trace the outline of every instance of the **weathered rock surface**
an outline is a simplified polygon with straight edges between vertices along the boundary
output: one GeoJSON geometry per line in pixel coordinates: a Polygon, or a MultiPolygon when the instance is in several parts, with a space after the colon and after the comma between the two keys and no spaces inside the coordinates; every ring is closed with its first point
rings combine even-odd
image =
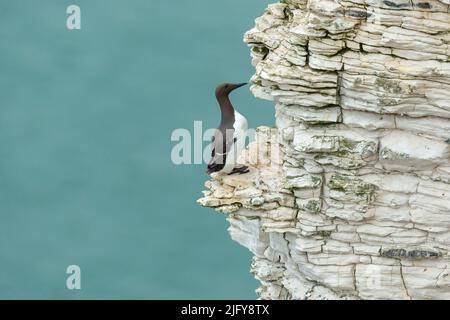
{"type": "Polygon", "coordinates": [[[232,238],[248,248],[254,254],[252,271],[262,285],[257,291],[262,299],[450,299],[450,0],[286,0],[269,6],[264,15],[256,20],[256,27],[245,34],[245,41],[250,45],[256,73],[252,79],[252,91],[256,97],[273,100],[276,104],[276,129],[259,128],[255,142],[250,145],[245,160],[252,166],[250,174],[214,177],[206,183],[207,190],[199,203],[227,214],[232,238]]]}

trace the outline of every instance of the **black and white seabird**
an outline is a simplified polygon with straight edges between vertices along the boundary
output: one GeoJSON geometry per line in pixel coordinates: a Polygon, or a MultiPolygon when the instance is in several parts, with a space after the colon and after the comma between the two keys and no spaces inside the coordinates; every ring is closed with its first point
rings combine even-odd
{"type": "Polygon", "coordinates": [[[248,125],[246,118],[234,109],[228,96],[232,91],[245,85],[247,83],[233,84],[224,83],[218,86],[215,92],[217,100],[221,110],[221,120],[220,125],[216,130],[212,140],[212,157],[208,165],[207,173],[210,174],[217,172],[230,174],[237,173],[243,174],[249,172],[248,167],[244,166],[236,167],[237,158],[245,147],[246,135],[247,135],[248,125]]]}

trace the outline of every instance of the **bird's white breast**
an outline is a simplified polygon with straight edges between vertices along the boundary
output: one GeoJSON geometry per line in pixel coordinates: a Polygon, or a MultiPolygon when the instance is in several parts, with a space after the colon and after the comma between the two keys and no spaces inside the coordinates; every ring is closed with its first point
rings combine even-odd
{"type": "Polygon", "coordinates": [[[245,117],[236,111],[235,112],[235,121],[233,125],[234,131],[234,137],[235,141],[232,146],[227,156],[224,167],[220,172],[230,173],[235,168],[237,159],[245,147],[246,138],[248,127],[248,123],[245,117]]]}
{"type": "Polygon", "coordinates": [[[242,115],[239,112],[235,111],[235,121],[233,126],[236,132],[237,131],[241,131],[246,132],[248,129],[248,123],[246,118],[242,115]]]}

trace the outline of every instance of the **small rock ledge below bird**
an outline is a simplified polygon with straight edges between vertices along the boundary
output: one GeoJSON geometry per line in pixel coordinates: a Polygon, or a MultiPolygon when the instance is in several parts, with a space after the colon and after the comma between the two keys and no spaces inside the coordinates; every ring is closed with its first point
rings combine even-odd
{"type": "Polygon", "coordinates": [[[258,293],[262,299],[450,299],[450,20],[450,0],[349,0],[287,0],[269,6],[264,15],[256,20],[256,26],[246,34],[245,41],[250,45],[256,73],[252,80],[252,91],[256,97],[276,101],[276,129],[259,128],[256,142],[252,143],[244,155],[252,172],[243,175],[213,176],[206,184],[207,190],[199,203],[228,215],[231,237],[251,250],[254,256],[251,270],[261,283],[258,293]]]}

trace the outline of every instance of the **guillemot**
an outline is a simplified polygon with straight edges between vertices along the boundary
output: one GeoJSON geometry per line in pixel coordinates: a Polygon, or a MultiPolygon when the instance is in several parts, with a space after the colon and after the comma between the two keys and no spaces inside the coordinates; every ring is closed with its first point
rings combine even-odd
{"type": "Polygon", "coordinates": [[[245,85],[247,83],[233,84],[225,83],[220,85],[216,88],[215,95],[221,110],[221,121],[219,126],[216,130],[212,140],[212,150],[211,159],[208,165],[207,171],[208,175],[217,172],[230,174],[237,173],[243,174],[249,172],[248,167],[244,166],[236,167],[237,158],[241,152],[245,147],[245,142],[248,128],[248,124],[246,118],[234,109],[228,96],[232,91],[245,85]]]}

